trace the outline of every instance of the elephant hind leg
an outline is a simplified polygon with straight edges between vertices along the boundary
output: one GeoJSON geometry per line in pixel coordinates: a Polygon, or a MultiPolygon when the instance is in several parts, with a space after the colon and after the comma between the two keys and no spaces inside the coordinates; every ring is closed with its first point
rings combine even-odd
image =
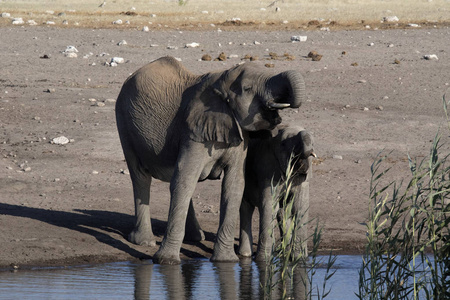
{"type": "Polygon", "coordinates": [[[135,227],[129,235],[128,240],[133,243],[138,245],[151,246],[151,247],[156,246],[156,241],[152,231],[150,210],[149,206],[150,198],[150,187],[152,179],[152,176],[142,168],[140,166],[137,160],[129,157],[126,158],[130,172],[131,181],[132,181],[133,190],[135,206],[135,227]]]}
{"type": "Polygon", "coordinates": [[[243,198],[240,208],[240,227],[239,248],[238,253],[242,256],[247,257],[251,257],[253,253],[252,246],[253,242],[252,231],[252,217],[255,207],[243,198]]]}
{"type": "Polygon", "coordinates": [[[190,201],[188,213],[186,221],[185,231],[185,235],[184,240],[187,241],[192,241],[197,242],[205,240],[205,236],[203,230],[201,229],[195,214],[195,212],[192,199],[190,201]]]}

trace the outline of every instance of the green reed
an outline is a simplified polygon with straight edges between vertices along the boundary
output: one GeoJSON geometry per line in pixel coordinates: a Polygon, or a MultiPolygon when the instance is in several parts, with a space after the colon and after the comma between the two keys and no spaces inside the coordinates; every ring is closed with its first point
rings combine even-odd
{"type": "Polygon", "coordinates": [[[294,294],[300,299],[324,299],[330,292],[326,285],[327,280],[331,278],[336,270],[331,269],[337,257],[331,253],[326,264],[327,269],[322,288],[313,285],[313,278],[316,273],[316,269],[324,264],[323,260],[318,257],[318,252],[323,229],[317,222],[313,233],[305,237],[301,234],[310,223],[307,216],[308,207],[304,207],[295,211],[293,198],[296,196],[292,190],[294,177],[296,176],[294,167],[296,158],[291,156],[282,181],[276,184],[272,184],[272,194],[273,212],[272,225],[270,229],[270,235],[272,238],[272,247],[270,253],[266,253],[266,260],[265,265],[266,269],[263,287],[264,295],[264,299],[272,299],[275,290],[279,289],[280,295],[276,298],[287,299],[292,299],[292,294],[294,294]],[[308,241],[312,241],[312,250],[308,257],[306,245],[308,241]],[[276,227],[280,228],[281,236],[277,239],[274,233],[276,227]]]}
{"type": "Polygon", "coordinates": [[[386,182],[385,175],[390,170],[381,168],[383,162],[387,156],[379,156],[371,166],[370,197],[371,202],[369,208],[368,221],[364,224],[367,229],[367,243],[361,268],[359,272],[359,291],[356,295],[361,299],[424,299],[450,299],[450,266],[449,262],[450,246],[449,226],[450,220],[450,167],[445,164],[449,155],[440,156],[442,146],[440,137],[436,134],[431,147],[429,156],[419,161],[415,160],[408,156],[409,163],[410,177],[406,185],[394,181],[386,182]]]}

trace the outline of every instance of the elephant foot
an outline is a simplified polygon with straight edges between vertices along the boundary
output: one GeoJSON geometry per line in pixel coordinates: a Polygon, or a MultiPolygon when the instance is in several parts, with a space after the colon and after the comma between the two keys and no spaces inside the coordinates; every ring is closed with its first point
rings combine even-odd
{"type": "Polygon", "coordinates": [[[203,231],[203,230],[200,229],[200,230],[192,232],[188,231],[186,231],[184,239],[186,241],[197,242],[204,241],[205,239],[205,235],[203,231]]]}
{"type": "Polygon", "coordinates": [[[154,254],[153,259],[153,263],[156,264],[175,265],[177,265],[181,263],[180,259],[178,254],[163,254],[161,250],[161,249],[154,254]]]}
{"type": "Polygon", "coordinates": [[[240,255],[244,257],[251,257],[253,253],[251,248],[245,247],[240,247],[238,252],[239,254],[240,255]]]}
{"type": "Polygon", "coordinates": [[[238,262],[239,260],[238,256],[234,252],[220,252],[218,253],[215,251],[212,256],[210,260],[213,262],[238,262]]]}
{"type": "Polygon", "coordinates": [[[128,239],[131,243],[142,246],[147,246],[152,247],[156,246],[156,241],[154,236],[152,232],[150,231],[140,231],[136,229],[135,229],[129,234],[128,239]]]}

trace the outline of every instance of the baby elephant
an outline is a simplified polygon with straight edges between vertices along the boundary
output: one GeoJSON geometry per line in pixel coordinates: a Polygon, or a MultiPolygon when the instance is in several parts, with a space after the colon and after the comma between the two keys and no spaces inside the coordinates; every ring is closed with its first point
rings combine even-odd
{"type": "MultiPolygon", "coordinates": [[[[239,254],[243,256],[252,256],[252,234],[251,230],[252,218],[255,207],[259,209],[260,219],[259,240],[255,260],[265,260],[265,254],[271,250],[272,244],[269,229],[272,223],[273,215],[273,197],[271,191],[273,186],[282,181],[292,152],[294,159],[294,172],[291,193],[293,197],[293,213],[298,212],[302,219],[302,223],[308,222],[309,193],[309,179],[312,172],[311,168],[312,158],[316,156],[313,150],[313,142],[310,133],[303,129],[298,127],[280,125],[272,131],[265,131],[253,134],[250,139],[246,164],[245,187],[243,200],[240,209],[240,239],[239,254]]],[[[300,240],[305,241],[307,237],[307,232],[305,223],[299,235],[300,240]]],[[[301,243],[300,250],[307,252],[306,243],[301,243]]]]}

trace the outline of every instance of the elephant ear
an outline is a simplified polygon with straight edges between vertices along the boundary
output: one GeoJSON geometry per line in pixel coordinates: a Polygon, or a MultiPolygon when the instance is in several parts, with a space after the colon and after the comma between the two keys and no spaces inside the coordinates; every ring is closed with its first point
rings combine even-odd
{"type": "Polygon", "coordinates": [[[206,142],[210,141],[217,142],[221,142],[233,145],[239,145],[243,140],[242,132],[232,110],[223,94],[216,89],[210,87],[203,90],[197,91],[187,106],[187,112],[186,120],[189,131],[190,138],[197,142],[206,142]]]}

